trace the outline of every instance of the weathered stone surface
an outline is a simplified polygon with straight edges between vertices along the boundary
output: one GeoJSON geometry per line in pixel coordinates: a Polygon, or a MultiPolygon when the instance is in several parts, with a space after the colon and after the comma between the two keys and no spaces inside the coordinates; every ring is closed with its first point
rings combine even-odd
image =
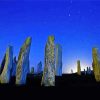
{"type": "Polygon", "coordinates": [[[56,72],[56,76],[62,76],[62,48],[60,44],[56,44],[55,49],[55,62],[56,72]]]}
{"type": "Polygon", "coordinates": [[[13,63],[13,47],[11,46],[10,45],[7,49],[6,54],[4,67],[0,77],[0,82],[3,83],[9,83],[11,75],[11,71],[13,63]]]}
{"type": "Polygon", "coordinates": [[[12,76],[16,76],[16,68],[17,64],[16,57],[14,57],[13,62],[13,66],[11,72],[12,70],[11,74],[12,76]]]}
{"type": "Polygon", "coordinates": [[[93,48],[92,51],[92,55],[93,61],[92,65],[94,74],[95,76],[96,81],[99,82],[100,82],[100,56],[97,48],[93,48]]]}
{"type": "Polygon", "coordinates": [[[80,60],[78,60],[77,63],[77,74],[80,75],[81,75],[81,71],[80,60]]]}
{"type": "Polygon", "coordinates": [[[37,66],[37,74],[41,73],[42,71],[42,62],[40,61],[37,66]]]}
{"type": "Polygon", "coordinates": [[[0,76],[2,72],[5,64],[6,58],[6,54],[5,54],[0,66],[0,76]]]}
{"type": "Polygon", "coordinates": [[[48,40],[45,47],[45,63],[43,75],[41,85],[48,86],[55,86],[55,56],[54,52],[55,48],[54,43],[54,36],[49,36],[48,40]]]}
{"type": "Polygon", "coordinates": [[[25,41],[23,46],[21,47],[18,59],[17,67],[16,74],[16,84],[20,84],[19,85],[27,83],[26,82],[27,75],[30,71],[29,70],[29,56],[31,44],[32,39],[30,38],[32,37],[28,37],[25,41]]]}

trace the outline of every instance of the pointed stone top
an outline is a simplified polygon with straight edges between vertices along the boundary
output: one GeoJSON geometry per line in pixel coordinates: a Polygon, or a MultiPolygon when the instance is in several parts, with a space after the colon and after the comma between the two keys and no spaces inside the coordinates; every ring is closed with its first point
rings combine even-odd
{"type": "Polygon", "coordinates": [[[25,41],[23,46],[21,47],[24,49],[28,47],[31,43],[32,42],[32,38],[30,37],[28,37],[25,41]]]}
{"type": "Polygon", "coordinates": [[[77,60],[78,63],[80,63],[80,60],[77,60]]]}
{"type": "Polygon", "coordinates": [[[32,37],[28,37],[25,41],[25,44],[28,45],[31,43],[32,39],[32,37]]]}
{"type": "Polygon", "coordinates": [[[7,49],[6,50],[6,54],[11,50],[12,51],[13,50],[13,46],[8,45],[7,49]]]}
{"type": "Polygon", "coordinates": [[[98,48],[92,48],[92,52],[93,54],[97,54],[98,50],[98,48]]]}
{"type": "Polygon", "coordinates": [[[13,48],[13,46],[9,45],[8,44],[8,48],[13,48]]]}
{"type": "Polygon", "coordinates": [[[50,42],[55,40],[54,36],[52,35],[53,36],[49,36],[48,39],[50,42]]]}

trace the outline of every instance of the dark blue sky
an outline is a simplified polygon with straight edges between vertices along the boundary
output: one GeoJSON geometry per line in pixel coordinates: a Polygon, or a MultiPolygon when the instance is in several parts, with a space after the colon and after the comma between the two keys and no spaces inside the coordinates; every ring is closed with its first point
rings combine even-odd
{"type": "Polygon", "coordinates": [[[47,39],[49,35],[54,35],[55,37],[55,43],[59,43],[62,45],[63,51],[63,72],[69,72],[72,68],[75,72],[76,70],[76,61],[80,58],[81,62],[82,69],[86,67],[87,66],[91,66],[92,60],[92,47],[96,47],[100,48],[100,1],[86,0],[65,0],[60,1],[62,0],[57,1],[57,0],[52,1],[44,0],[36,0],[38,1],[26,0],[14,0],[12,1],[6,0],[0,1],[0,63],[1,61],[8,45],[13,45],[14,47],[14,55],[18,57],[19,50],[27,36],[32,36],[32,43],[30,55],[30,60],[31,66],[34,66],[36,70],[36,67],[39,61],[42,61],[44,67],[44,49],[47,39]]]}

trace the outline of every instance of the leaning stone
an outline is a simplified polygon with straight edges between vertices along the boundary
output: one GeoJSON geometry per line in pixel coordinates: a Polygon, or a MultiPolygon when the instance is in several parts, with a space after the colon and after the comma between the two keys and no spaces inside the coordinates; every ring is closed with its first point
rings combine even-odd
{"type": "Polygon", "coordinates": [[[11,76],[11,72],[13,61],[13,48],[14,47],[10,46],[7,48],[5,61],[4,68],[0,77],[0,82],[3,83],[9,83],[10,81],[11,76]]]}
{"type": "Polygon", "coordinates": [[[29,56],[31,44],[32,39],[29,37],[28,37],[21,48],[20,51],[18,59],[17,67],[16,74],[16,84],[21,85],[21,84],[25,84],[26,82],[27,75],[30,71],[29,70],[29,56]]]}
{"type": "Polygon", "coordinates": [[[6,58],[6,54],[5,54],[0,66],[0,76],[2,72],[5,64],[6,58]]]}

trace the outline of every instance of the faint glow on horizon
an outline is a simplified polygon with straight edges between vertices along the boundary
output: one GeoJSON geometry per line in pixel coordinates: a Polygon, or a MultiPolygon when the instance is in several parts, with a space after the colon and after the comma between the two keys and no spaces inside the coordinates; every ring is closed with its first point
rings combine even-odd
{"type": "MultiPolygon", "coordinates": [[[[72,69],[74,74],[75,73],[77,72],[77,62],[78,61],[74,62],[71,64],[69,64],[63,65],[63,73],[71,73],[71,69],[72,69]]],[[[81,71],[84,71],[84,68],[86,71],[87,67],[91,67],[91,69],[92,69],[91,65],[92,67],[92,64],[88,64],[84,62],[81,61],[80,65],[81,63],[81,71]]]]}

